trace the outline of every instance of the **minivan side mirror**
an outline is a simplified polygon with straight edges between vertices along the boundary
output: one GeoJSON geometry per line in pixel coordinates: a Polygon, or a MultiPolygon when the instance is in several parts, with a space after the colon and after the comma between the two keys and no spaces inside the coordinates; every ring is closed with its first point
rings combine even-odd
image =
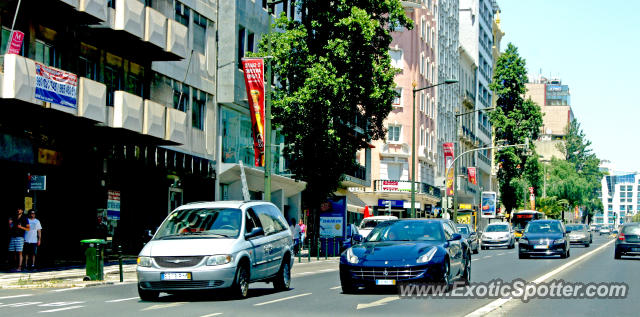
{"type": "Polygon", "coordinates": [[[264,235],[264,229],[260,227],[254,227],[250,232],[245,234],[245,239],[250,239],[259,236],[264,235]]]}

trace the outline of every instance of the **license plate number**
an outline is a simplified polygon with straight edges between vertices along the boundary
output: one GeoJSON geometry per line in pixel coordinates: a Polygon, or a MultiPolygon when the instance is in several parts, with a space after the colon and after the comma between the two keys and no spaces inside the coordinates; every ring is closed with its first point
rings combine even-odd
{"type": "Polygon", "coordinates": [[[191,273],[162,273],[161,276],[161,280],[191,280],[191,273]]]}
{"type": "Polygon", "coordinates": [[[548,245],[536,245],[535,244],[534,249],[547,249],[548,247],[548,245]]]}
{"type": "Polygon", "coordinates": [[[376,280],[376,285],[394,285],[396,284],[395,282],[397,281],[393,280],[376,280]]]}

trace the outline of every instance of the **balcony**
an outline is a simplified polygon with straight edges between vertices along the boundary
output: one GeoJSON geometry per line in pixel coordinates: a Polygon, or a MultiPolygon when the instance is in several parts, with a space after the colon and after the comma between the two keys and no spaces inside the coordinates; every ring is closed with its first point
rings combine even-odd
{"type": "Polygon", "coordinates": [[[402,0],[401,3],[404,8],[421,8],[422,6],[422,0],[402,0]]]}
{"type": "Polygon", "coordinates": [[[344,178],[342,182],[344,186],[351,187],[357,187],[370,186],[370,179],[367,174],[367,170],[366,167],[358,164],[350,170],[344,174],[344,178]]]}
{"type": "Polygon", "coordinates": [[[89,119],[102,123],[107,123],[106,92],[106,87],[104,84],[85,78],[79,78],[78,95],[78,108],[77,115],[89,119]]]}
{"type": "MultiPolygon", "coordinates": [[[[100,7],[106,12],[106,0],[44,0],[22,0],[20,6],[18,18],[20,18],[23,14],[28,15],[30,19],[44,25],[54,25],[75,26],[95,24],[105,21],[106,16],[95,16],[96,7],[90,3],[94,2],[101,5],[100,7]],[[88,8],[86,2],[90,2],[88,8]]],[[[3,0],[0,5],[4,9],[8,9],[12,18],[16,7],[18,0],[3,0]]],[[[9,19],[9,25],[11,24],[9,19]]]]}
{"type": "Polygon", "coordinates": [[[140,97],[124,91],[114,91],[114,104],[113,109],[109,108],[110,112],[110,116],[109,127],[122,128],[137,132],[142,133],[143,119],[144,110],[143,107],[143,99],[140,97]]]}
{"type": "Polygon", "coordinates": [[[167,108],[165,138],[165,140],[169,140],[177,143],[184,144],[186,143],[186,129],[187,117],[186,113],[176,109],[171,108],[167,108]]]}
{"type": "Polygon", "coordinates": [[[148,100],[144,100],[144,107],[143,124],[142,133],[156,137],[164,140],[165,133],[166,113],[166,108],[162,105],[158,103],[148,100]]]}
{"type": "Polygon", "coordinates": [[[106,8],[107,16],[106,21],[96,26],[90,26],[78,35],[81,39],[86,37],[99,46],[110,47],[114,54],[118,55],[135,57],[142,60],[161,61],[177,61],[185,58],[187,54],[186,46],[188,33],[188,28],[174,20],[169,19],[159,12],[149,7],[145,7],[143,3],[137,0],[114,0],[114,6],[106,8]]]}
{"type": "Polygon", "coordinates": [[[78,3],[78,8],[77,6],[78,11],[83,12],[101,21],[106,21],[108,17],[107,14],[107,7],[106,0],[79,0],[78,3]]]}

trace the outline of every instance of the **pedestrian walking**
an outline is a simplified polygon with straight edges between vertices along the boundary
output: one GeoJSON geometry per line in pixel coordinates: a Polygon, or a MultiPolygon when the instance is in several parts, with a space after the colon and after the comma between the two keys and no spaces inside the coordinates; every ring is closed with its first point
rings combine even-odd
{"type": "Polygon", "coordinates": [[[31,270],[35,269],[35,262],[38,248],[41,244],[41,233],[42,227],[40,221],[36,217],[36,212],[32,209],[28,213],[28,217],[29,229],[25,235],[24,253],[25,259],[25,268],[31,270]]]}
{"type": "Polygon", "coordinates": [[[297,222],[295,218],[291,218],[290,225],[290,229],[292,233],[293,237],[294,245],[294,252],[297,254],[300,241],[301,229],[297,222]]]}
{"type": "Polygon", "coordinates": [[[24,214],[24,211],[22,207],[19,207],[15,215],[9,219],[9,227],[10,241],[8,250],[13,256],[13,260],[16,264],[16,271],[22,271],[23,252],[25,232],[29,230],[29,224],[27,218],[24,214]]]}
{"type": "Polygon", "coordinates": [[[300,247],[301,245],[300,251],[302,251],[304,244],[304,243],[306,236],[306,232],[307,228],[302,219],[302,217],[299,221],[300,233],[301,231],[300,238],[300,247]]]}

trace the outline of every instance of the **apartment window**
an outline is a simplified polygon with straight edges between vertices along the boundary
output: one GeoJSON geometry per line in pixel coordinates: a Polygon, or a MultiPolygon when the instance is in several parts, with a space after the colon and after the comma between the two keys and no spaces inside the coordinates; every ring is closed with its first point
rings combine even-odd
{"type": "Polygon", "coordinates": [[[424,53],[421,53],[420,56],[419,64],[419,68],[420,74],[424,76],[425,72],[425,66],[424,53]]]}
{"type": "Polygon", "coordinates": [[[608,211],[612,211],[613,210],[613,206],[612,205],[608,205],[608,211]]]}
{"type": "Polygon", "coordinates": [[[241,62],[245,52],[245,36],[246,30],[244,27],[240,26],[238,32],[237,50],[237,54],[238,68],[242,69],[242,64],[241,62]]]}
{"type": "Polygon", "coordinates": [[[112,66],[105,65],[104,70],[104,82],[107,88],[107,105],[112,106],[114,105],[114,92],[118,90],[122,90],[123,83],[122,77],[122,73],[120,69],[112,66]]]}
{"type": "Polygon", "coordinates": [[[173,81],[173,108],[177,109],[181,111],[186,112],[188,102],[190,98],[189,87],[185,84],[177,81],[173,81]]]}
{"type": "Polygon", "coordinates": [[[35,54],[35,60],[45,65],[55,67],[60,67],[60,57],[57,53],[53,45],[37,39],[35,46],[36,51],[35,54]]]}
{"type": "Polygon", "coordinates": [[[206,107],[207,95],[204,91],[195,90],[192,102],[192,127],[199,130],[204,130],[205,111],[206,107]]]}
{"type": "Polygon", "coordinates": [[[194,16],[193,39],[193,49],[198,52],[204,55],[205,54],[206,40],[206,33],[208,21],[205,17],[201,15],[194,11],[194,16]]]}
{"type": "Polygon", "coordinates": [[[247,47],[246,51],[251,52],[255,52],[255,34],[251,32],[249,32],[247,38],[247,47]]]}
{"type": "Polygon", "coordinates": [[[420,93],[420,112],[424,112],[425,110],[425,95],[423,91],[421,92],[420,93]]]}
{"type": "Polygon", "coordinates": [[[424,128],[421,127],[420,130],[420,146],[424,146],[425,144],[425,132],[424,128]]]}
{"type": "Polygon", "coordinates": [[[175,20],[180,23],[188,27],[189,25],[190,13],[190,9],[182,3],[176,0],[175,5],[175,20]]]}
{"type": "Polygon", "coordinates": [[[388,128],[388,134],[387,138],[388,142],[399,142],[400,140],[401,126],[399,125],[390,125],[388,128]]]}
{"type": "Polygon", "coordinates": [[[401,101],[402,103],[402,88],[396,88],[395,91],[395,97],[394,97],[392,106],[395,107],[400,107],[402,106],[401,101]]]}
{"type": "Polygon", "coordinates": [[[390,50],[389,53],[391,61],[391,65],[392,67],[401,69],[403,68],[402,61],[403,55],[403,51],[399,50],[390,50]]]}
{"type": "Polygon", "coordinates": [[[421,32],[420,34],[421,38],[425,40],[426,41],[428,36],[427,25],[426,20],[424,16],[422,16],[421,19],[421,32]]]}

